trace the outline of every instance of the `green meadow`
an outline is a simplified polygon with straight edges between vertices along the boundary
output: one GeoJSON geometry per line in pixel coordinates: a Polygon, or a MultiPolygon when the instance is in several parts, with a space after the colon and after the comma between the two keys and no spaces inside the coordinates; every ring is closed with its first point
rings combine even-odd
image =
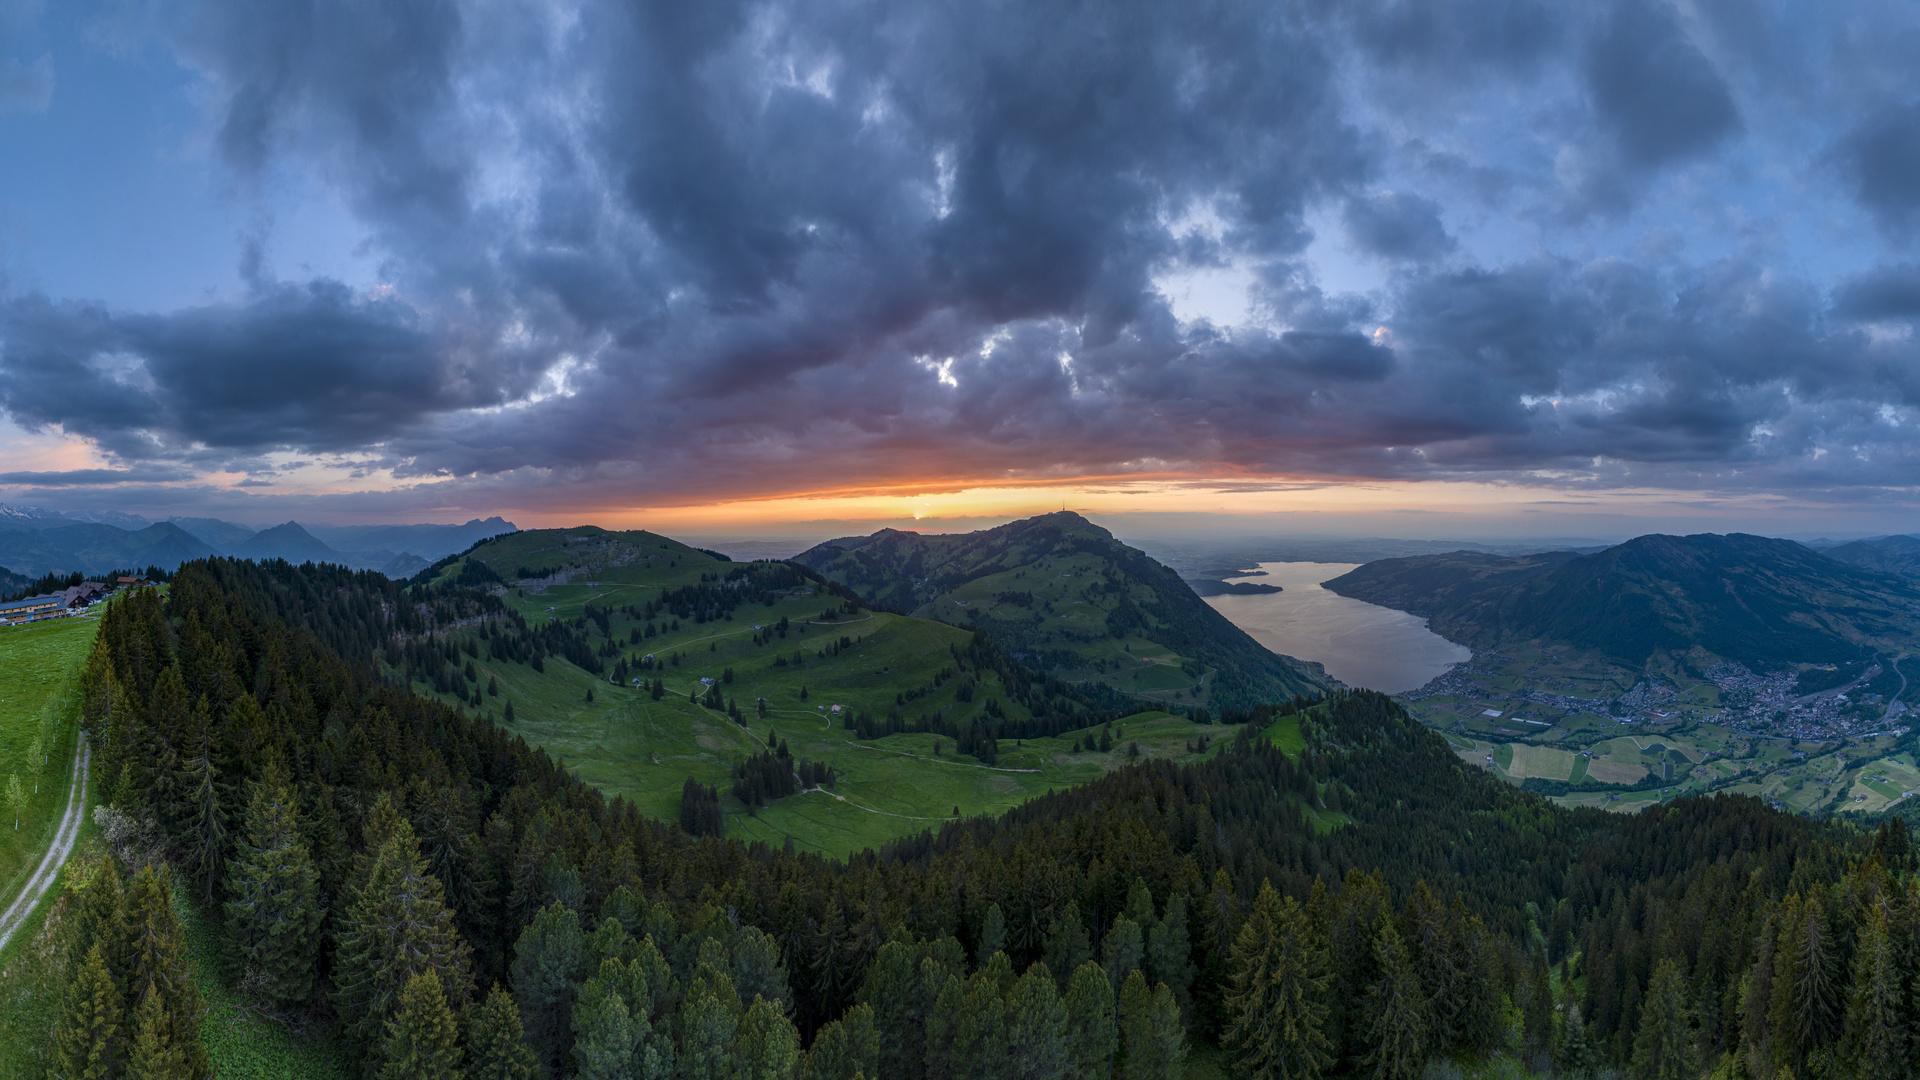
{"type": "MultiPolygon", "coordinates": [[[[589,605],[615,609],[605,636],[588,619],[597,647],[611,642],[628,661],[652,662],[620,686],[550,654],[541,671],[476,650],[477,685],[495,687],[479,707],[495,721],[562,760],[571,772],[611,795],[625,796],[651,816],[676,820],[686,778],[718,787],[729,835],[838,857],[922,831],[956,817],[1000,813],[1037,795],[1085,782],[1140,758],[1194,760],[1217,749],[1217,738],[1203,751],[1198,742],[1226,731],[1164,712],[1144,712],[1098,728],[1027,740],[1001,739],[992,765],[958,754],[952,738],[930,733],[902,733],[862,740],[844,722],[858,712],[882,718],[895,708],[908,720],[939,712],[961,728],[992,706],[1014,721],[1029,718],[993,672],[971,672],[969,680],[940,676],[971,643],[971,632],[939,622],[879,612],[827,616],[838,600],[813,587],[738,608],[729,618],[695,624],[620,612],[737,566],[652,535],[593,533],[559,548],[517,535],[475,550],[513,582],[522,568],[539,573],[589,560],[568,582],[510,585],[503,598],[529,622],[579,619],[589,605]],[[771,743],[785,742],[793,756],[833,767],[835,787],[806,791],[752,811],[730,795],[733,767],[771,743]],[[739,709],[743,723],[694,701],[706,691],[710,678],[739,709]],[[657,700],[631,678],[663,681],[667,692],[657,700]],[[773,629],[786,618],[784,638],[773,629]]],[[[414,690],[432,696],[434,687],[415,681],[414,690]]]]}
{"type": "Polygon", "coordinates": [[[81,617],[0,629],[0,816],[0,908],[9,903],[33,871],[55,831],[69,790],[78,719],[77,675],[91,649],[98,627],[97,618],[81,617]],[[17,809],[10,795],[16,789],[20,795],[17,809]]]}

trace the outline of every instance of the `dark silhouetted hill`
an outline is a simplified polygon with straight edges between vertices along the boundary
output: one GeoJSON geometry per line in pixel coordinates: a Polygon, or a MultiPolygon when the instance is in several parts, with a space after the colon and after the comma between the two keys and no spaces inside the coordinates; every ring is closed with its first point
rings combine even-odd
{"type": "Polygon", "coordinates": [[[1636,667],[1657,653],[1702,649],[1761,670],[1792,663],[1845,661],[1870,649],[1906,643],[1920,620],[1920,587],[1902,578],[1843,564],[1794,542],[1742,534],[1687,536],[1648,535],[1591,555],[1568,558],[1551,567],[1488,556],[1438,556],[1392,561],[1401,565],[1375,569],[1373,563],[1325,584],[1342,595],[1429,616],[1433,630],[1451,639],[1486,648],[1512,641],[1544,640],[1592,650],[1636,667]]]}

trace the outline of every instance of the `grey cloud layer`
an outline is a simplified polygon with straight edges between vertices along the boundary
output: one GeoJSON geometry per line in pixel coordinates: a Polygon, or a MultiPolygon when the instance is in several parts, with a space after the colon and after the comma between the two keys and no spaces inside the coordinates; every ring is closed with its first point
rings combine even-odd
{"type": "Polygon", "coordinates": [[[1867,488],[1910,484],[1919,283],[1907,245],[1920,208],[1919,84],[1872,40],[1915,30],[1906,8],[1856,9],[1849,25],[1810,32],[1819,9],[1755,26],[1727,11],[1636,1],[1571,9],[1516,0],[1379,3],[469,4],[399,1],[385,4],[211,5],[174,12],[166,39],[223,94],[218,145],[242,177],[289,162],[314,169],[373,232],[395,292],[370,298],[328,282],[260,282],[253,296],[201,309],[132,315],[65,298],[10,296],[0,306],[0,404],[25,424],[64,424],[131,464],[254,462],[267,451],[371,452],[402,477],[537,477],[636,500],[875,486],[927,477],[1075,476],[1185,470],[1419,477],[1553,472],[1568,482],[1867,488]],[[1701,237],[1716,257],[1589,252],[1607,230],[1695,229],[1695,197],[1766,166],[1818,191],[1825,209],[1863,216],[1838,285],[1795,270],[1745,234],[1701,237]],[[1259,322],[1228,329],[1175,318],[1158,282],[1167,274],[1232,266],[1252,275],[1259,322]],[[1387,270],[1386,286],[1363,295],[1328,291],[1309,251],[1312,215],[1329,207],[1350,250],[1387,270]],[[1531,252],[1476,247],[1462,226],[1507,218],[1536,233],[1531,252]]]}

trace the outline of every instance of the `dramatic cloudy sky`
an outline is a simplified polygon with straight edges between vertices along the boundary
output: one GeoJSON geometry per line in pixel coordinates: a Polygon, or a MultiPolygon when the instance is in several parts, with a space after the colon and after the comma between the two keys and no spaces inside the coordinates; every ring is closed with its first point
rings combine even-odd
{"type": "Polygon", "coordinates": [[[1508,506],[1736,508],[1859,527],[1911,528],[1920,463],[1920,9],[1910,3],[1556,2],[1525,0],[1262,0],[1255,2],[297,0],[281,3],[0,0],[0,500],[277,520],[291,514],[392,519],[500,511],[539,521],[705,505],[805,519],[918,500],[947,514],[1072,498],[1156,509],[1508,506]]]}

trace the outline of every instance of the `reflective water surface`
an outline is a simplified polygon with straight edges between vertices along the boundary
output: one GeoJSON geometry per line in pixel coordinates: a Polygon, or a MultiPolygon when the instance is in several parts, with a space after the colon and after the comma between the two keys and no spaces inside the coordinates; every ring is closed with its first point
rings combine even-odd
{"type": "Polygon", "coordinates": [[[1277,585],[1285,591],[1275,594],[1209,597],[1206,601],[1257,641],[1276,652],[1322,663],[1330,675],[1349,685],[1398,694],[1418,687],[1472,656],[1470,650],[1429,631],[1426,618],[1340,596],[1320,587],[1320,583],[1350,572],[1357,564],[1281,562],[1259,564],[1264,576],[1230,579],[1277,585]]]}

